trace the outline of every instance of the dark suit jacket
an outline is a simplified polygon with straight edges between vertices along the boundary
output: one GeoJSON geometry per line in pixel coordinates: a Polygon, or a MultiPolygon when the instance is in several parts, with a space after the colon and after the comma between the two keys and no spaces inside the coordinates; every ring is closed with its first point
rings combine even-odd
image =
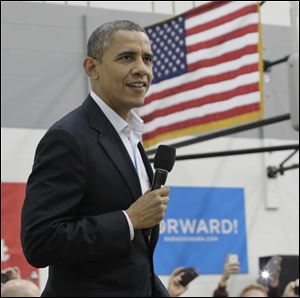
{"type": "MultiPolygon", "coordinates": [[[[54,124],[47,132],[38,145],[32,172],[28,180],[26,195],[22,211],[21,237],[24,254],[30,264],[36,267],[49,266],[49,277],[43,296],[59,297],[74,296],[88,297],[104,296],[108,297],[167,296],[167,291],[153,272],[153,251],[156,244],[157,230],[152,233],[152,242],[147,238],[142,230],[136,230],[134,240],[130,241],[129,227],[125,216],[121,210],[125,210],[142,194],[139,179],[126,149],[116,131],[93,99],[89,96],[82,105],[54,124]]],[[[153,173],[143,148],[139,146],[150,180],[152,180],[153,173]]]]}

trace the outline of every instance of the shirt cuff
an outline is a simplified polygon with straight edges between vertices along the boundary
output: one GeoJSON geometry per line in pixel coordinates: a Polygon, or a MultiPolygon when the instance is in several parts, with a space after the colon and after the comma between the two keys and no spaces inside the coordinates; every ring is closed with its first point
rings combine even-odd
{"type": "Polygon", "coordinates": [[[130,232],[130,240],[133,241],[134,237],[134,231],[132,223],[129,217],[125,211],[123,209],[122,211],[124,214],[127,220],[130,232]]]}

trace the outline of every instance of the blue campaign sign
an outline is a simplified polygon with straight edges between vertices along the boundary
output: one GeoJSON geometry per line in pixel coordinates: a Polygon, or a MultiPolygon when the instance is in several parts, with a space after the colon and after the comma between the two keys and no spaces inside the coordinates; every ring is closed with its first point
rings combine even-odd
{"type": "Polygon", "coordinates": [[[246,233],[244,198],[244,190],[241,188],[215,188],[193,187],[171,187],[170,198],[166,215],[160,226],[160,238],[155,251],[154,261],[156,273],[160,275],[169,275],[175,267],[195,267],[200,274],[219,274],[223,273],[225,260],[228,254],[237,254],[240,262],[240,273],[248,273],[246,233]]]}

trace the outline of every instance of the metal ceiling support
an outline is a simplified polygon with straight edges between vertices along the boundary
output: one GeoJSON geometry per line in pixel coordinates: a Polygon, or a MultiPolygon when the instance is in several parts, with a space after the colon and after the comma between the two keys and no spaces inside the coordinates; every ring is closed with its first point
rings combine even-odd
{"type": "MultiPolygon", "coordinates": [[[[283,115],[277,116],[270,118],[246,124],[220,131],[215,132],[210,134],[198,136],[190,140],[185,141],[176,143],[169,145],[175,148],[178,148],[194,144],[213,139],[229,135],[256,128],[288,120],[291,118],[290,114],[285,114],[283,115]]],[[[145,152],[149,155],[155,154],[157,149],[156,148],[145,152]]]]}
{"type": "Polygon", "coordinates": [[[267,176],[270,178],[276,178],[278,173],[279,173],[284,176],[284,172],[290,170],[299,168],[299,164],[295,164],[288,166],[284,166],[284,164],[296,154],[299,150],[299,148],[292,152],[283,162],[282,161],[278,167],[272,166],[268,166],[267,169],[267,176]]]}
{"type": "MultiPolygon", "coordinates": [[[[289,150],[294,150],[298,151],[299,149],[299,144],[294,144],[290,145],[276,146],[267,147],[255,148],[247,149],[235,150],[227,151],[211,152],[207,153],[195,154],[176,156],[176,161],[177,161],[206,158],[219,157],[238,155],[261,153],[278,151],[289,150]]],[[[154,159],[150,159],[150,163],[154,161],[154,159]]]]}

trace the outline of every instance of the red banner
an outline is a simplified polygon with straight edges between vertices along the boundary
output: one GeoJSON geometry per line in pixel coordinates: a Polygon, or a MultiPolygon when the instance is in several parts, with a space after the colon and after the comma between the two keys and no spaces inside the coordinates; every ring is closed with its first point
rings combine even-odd
{"type": "Polygon", "coordinates": [[[28,264],[23,254],[21,245],[20,236],[21,215],[21,211],[25,195],[26,183],[1,183],[1,270],[11,267],[19,267],[20,269],[22,278],[29,279],[39,284],[39,271],[28,264]]]}

